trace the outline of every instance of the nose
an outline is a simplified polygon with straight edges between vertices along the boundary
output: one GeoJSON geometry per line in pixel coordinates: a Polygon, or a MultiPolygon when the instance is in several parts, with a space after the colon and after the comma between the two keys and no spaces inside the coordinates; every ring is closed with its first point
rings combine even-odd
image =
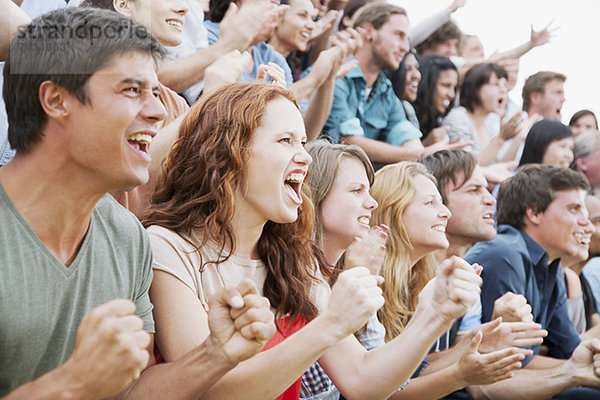
{"type": "Polygon", "coordinates": [[[442,203],[440,203],[440,210],[438,214],[438,217],[441,218],[446,219],[446,220],[450,218],[452,214],[448,208],[442,203]]]}
{"type": "Polygon", "coordinates": [[[410,45],[409,38],[407,37],[402,39],[401,38],[400,47],[401,52],[402,50],[402,55],[406,54],[410,49],[410,45]]]}
{"type": "Polygon", "coordinates": [[[365,202],[364,207],[369,210],[373,210],[377,208],[378,207],[378,203],[368,192],[368,196],[366,201],[365,202]]]}
{"type": "Polygon", "coordinates": [[[178,0],[173,6],[173,11],[174,11],[182,16],[184,16],[188,13],[189,9],[189,8],[185,0],[178,0]]]}
{"type": "Polygon", "coordinates": [[[493,206],[496,204],[496,200],[487,189],[483,189],[485,190],[485,194],[483,198],[483,204],[486,205],[493,206]]]}
{"type": "Polygon", "coordinates": [[[313,30],[315,26],[315,23],[311,16],[308,16],[306,23],[306,28],[312,33],[313,30]]]}
{"type": "Polygon", "coordinates": [[[163,120],[167,117],[167,113],[165,108],[163,104],[158,97],[156,97],[152,94],[148,94],[144,103],[144,106],[141,111],[143,118],[148,121],[155,124],[163,120]]]}
{"type": "Polygon", "coordinates": [[[294,154],[293,161],[299,164],[302,164],[308,166],[312,162],[312,158],[311,156],[301,144],[298,151],[294,154]]]}

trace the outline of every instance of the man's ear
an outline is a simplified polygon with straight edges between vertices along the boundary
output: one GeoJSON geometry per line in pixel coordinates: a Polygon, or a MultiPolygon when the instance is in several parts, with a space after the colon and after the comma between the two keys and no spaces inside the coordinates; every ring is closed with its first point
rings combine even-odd
{"type": "Polygon", "coordinates": [[[542,213],[538,211],[537,206],[534,206],[526,208],[526,220],[527,218],[526,224],[528,223],[531,225],[537,225],[539,224],[541,219],[542,213]]]}
{"type": "Polygon", "coordinates": [[[51,81],[45,81],[40,85],[38,93],[41,106],[48,118],[58,120],[62,119],[68,115],[68,104],[69,100],[65,97],[67,90],[51,81]]]}
{"type": "Polygon", "coordinates": [[[577,169],[578,170],[584,173],[587,171],[587,161],[586,159],[582,157],[579,157],[575,159],[575,165],[577,169]]]}
{"type": "Polygon", "coordinates": [[[373,25],[370,23],[366,23],[360,26],[364,29],[364,32],[363,37],[364,35],[365,42],[373,42],[377,32],[373,25]]]}
{"type": "Polygon", "coordinates": [[[132,18],[132,11],[131,9],[129,0],[113,0],[113,6],[116,12],[120,14],[129,18],[132,18]]]}
{"type": "Polygon", "coordinates": [[[530,94],[530,104],[533,105],[538,105],[540,102],[543,96],[543,93],[534,92],[530,94]]]}

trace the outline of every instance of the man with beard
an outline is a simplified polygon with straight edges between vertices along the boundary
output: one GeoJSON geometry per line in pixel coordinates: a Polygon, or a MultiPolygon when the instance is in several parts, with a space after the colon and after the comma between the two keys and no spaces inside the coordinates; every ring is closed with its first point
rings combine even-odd
{"type": "Polygon", "coordinates": [[[346,142],[358,145],[364,149],[373,163],[391,163],[403,160],[418,159],[423,153],[424,149],[420,141],[421,132],[408,121],[400,101],[395,95],[390,82],[381,70],[387,68],[393,70],[397,69],[404,55],[409,49],[410,27],[406,11],[399,7],[383,2],[376,2],[366,6],[356,18],[354,28],[363,27],[364,45],[354,53],[358,65],[347,76],[336,81],[332,109],[324,129],[332,142],[346,142]]]}

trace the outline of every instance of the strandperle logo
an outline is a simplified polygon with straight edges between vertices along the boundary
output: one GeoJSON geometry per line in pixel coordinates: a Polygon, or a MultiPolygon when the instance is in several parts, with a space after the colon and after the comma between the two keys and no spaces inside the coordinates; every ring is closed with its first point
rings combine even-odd
{"type": "Polygon", "coordinates": [[[100,26],[86,20],[84,22],[75,27],[62,25],[46,25],[33,29],[31,25],[19,27],[17,32],[16,39],[13,45],[43,46],[52,45],[59,47],[66,46],[65,41],[74,39],[87,40],[91,46],[100,39],[116,39],[129,38],[150,39],[150,32],[143,26],[134,23],[130,20],[123,20],[116,23],[108,24],[100,26]]]}

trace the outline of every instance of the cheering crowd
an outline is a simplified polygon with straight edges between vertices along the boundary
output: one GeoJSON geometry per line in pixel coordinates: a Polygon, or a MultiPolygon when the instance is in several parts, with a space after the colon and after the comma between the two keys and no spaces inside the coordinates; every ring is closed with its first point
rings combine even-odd
{"type": "Polygon", "coordinates": [[[507,96],[516,86],[520,56],[551,41],[556,32],[551,26],[532,32],[524,44],[486,57],[479,37],[462,32],[451,17],[467,0],[457,0],[414,26],[404,8],[381,0],[209,0],[0,0],[0,59],[3,63],[0,117],[0,398],[5,399],[393,399],[600,399],[600,134],[595,114],[585,108],[561,123],[566,76],[543,67],[524,81],[521,106],[507,96]]]}

